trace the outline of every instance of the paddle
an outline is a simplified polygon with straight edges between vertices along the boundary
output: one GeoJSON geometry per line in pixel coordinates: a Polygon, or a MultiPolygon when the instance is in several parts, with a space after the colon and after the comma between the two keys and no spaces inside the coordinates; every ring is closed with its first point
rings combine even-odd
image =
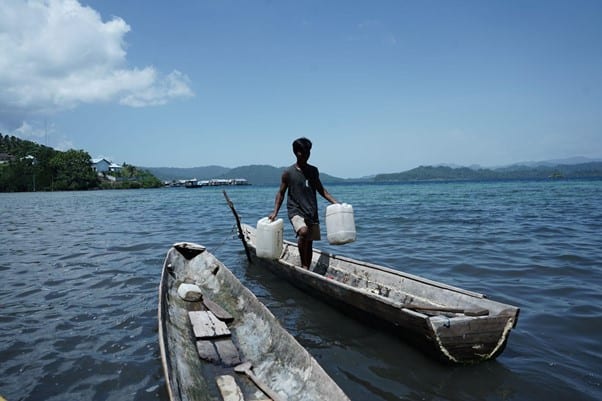
{"type": "Polygon", "coordinates": [[[243,232],[238,214],[236,211],[232,202],[229,198],[225,190],[223,190],[223,193],[227,202],[227,203],[231,210],[234,215],[236,222],[238,231],[238,235],[241,240],[243,244],[248,261],[252,264],[252,260],[248,246],[246,242],[242,233],[243,232]]]}
{"type": "Polygon", "coordinates": [[[260,389],[274,401],[280,401],[285,400],[277,394],[262,381],[256,376],[251,372],[252,366],[251,362],[245,362],[235,367],[234,368],[235,372],[239,373],[243,373],[247,375],[257,386],[260,389]]]}
{"type": "Polygon", "coordinates": [[[422,306],[407,304],[402,306],[403,308],[410,309],[417,311],[426,311],[441,312],[456,313],[463,314],[467,316],[485,316],[489,315],[489,310],[482,308],[467,309],[455,308],[422,306]]]}

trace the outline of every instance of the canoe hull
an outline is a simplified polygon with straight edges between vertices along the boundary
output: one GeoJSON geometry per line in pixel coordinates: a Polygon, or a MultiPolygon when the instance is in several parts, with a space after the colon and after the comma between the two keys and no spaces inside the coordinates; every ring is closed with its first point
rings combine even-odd
{"type": "Polygon", "coordinates": [[[379,266],[314,250],[311,271],[300,268],[297,245],[285,240],[283,253],[279,259],[270,260],[257,257],[254,251],[254,227],[242,225],[243,235],[255,260],[279,276],[286,279],[296,286],[319,296],[356,316],[360,313],[365,320],[377,318],[381,324],[393,330],[404,339],[443,362],[469,364],[494,359],[504,350],[511,329],[516,325],[519,309],[513,306],[489,300],[482,295],[379,266]],[[486,309],[489,315],[478,317],[455,313],[428,313],[411,309],[408,304],[413,305],[418,302],[456,309],[486,309]]]}
{"type": "Polygon", "coordinates": [[[247,361],[252,363],[254,373],[284,399],[291,401],[306,401],[317,399],[348,401],[347,397],[316,361],[279,323],[269,311],[226,267],[206,250],[194,255],[186,255],[175,247],[169,250],[165,260],[159,292],[159,343],[168,393],[171,401],[222,400],[217,383],[218,376],[228,375],[234,377],[246,399],[254,399],[258,389],[245,375],[234,372],[233,367],[223,363],[209,362],[199,357],[196,346],[195,336],[188,317],[188,311],[203,310],[202,302],[191,302],[182,300],[176,292],[181,283],[194,283],[202,290],[204,299],[208,298],[229,313],[233,319],[228,325],[232,341],[236,348],[241,361],[247,361]]]}

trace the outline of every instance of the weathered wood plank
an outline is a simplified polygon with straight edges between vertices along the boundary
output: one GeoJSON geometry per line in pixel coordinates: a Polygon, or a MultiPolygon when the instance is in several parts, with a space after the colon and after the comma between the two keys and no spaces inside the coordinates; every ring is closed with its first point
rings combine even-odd
{"type": "Polygon", "coordinates": [[[224,401],[244,401],[244,397],[241,390],[237,384],[233,376],[227,375],[217,376],[216,381],[221,394],[224,401]]]}
{"type": "Polygon", "coordinates": [[[215,340],[214,344],[218,354],[223,364],[227,366],[234,366],[239,364],[242,362],[237,348],[236,346],[230,338],[224,338],[215,340]]]}
{"type": "Polygon", "coordinates": [[[211,311],[191,311],[188,312],[195,336],[198,338],[210,338],[230,335],[230,331],[225,323],[217,318],[211,311]]]}
{"type": "Polygon", "coordinates": [[[207,298],[203,298],[203,303],[207,308],[210,311],[219,319],[225,322],[230,322],[234,320],[233,316],[219,305],[211,300],[207,298]]]}
{"type": "Polygon", "coordinates": [[[206,340],[200,340],[196,342],[197,351],[201,359],[214,363],[218,363],[220,361],[220,357],[212,341],[206,340]]]}

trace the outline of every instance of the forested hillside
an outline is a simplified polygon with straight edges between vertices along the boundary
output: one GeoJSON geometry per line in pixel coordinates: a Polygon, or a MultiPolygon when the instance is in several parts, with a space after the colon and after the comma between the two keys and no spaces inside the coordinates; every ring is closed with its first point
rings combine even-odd
{"type": "MultiPolygon", "coordinates": [[[[183,180],[195,178],[201,180],[232,178],[243,178],[253,185],[278,185],[285,167],[276,167],[268,165],[248,165],[230,169],[225,167],[213,166],[189,168],[180,168],[148,167],[147,169],[162,180],[183,180]]],[[[320,173],[321,180],[324,184],[331,183],[344,182],[344,179],[331,176],[327,174],[320,173]]]]}
{"type": "Polygon", "coordinates": [[[85,150],[75,150],[61,151],[26,140],[0,134],[0,192],[46,191],[67,190],[85,190],[97,188],[104,188],[108,189],[121,188],[160,187],[162,183],[147,171],[139,169],[134,166],[124,164],[121,171],[113,173],[113,181],[99,175],[92,169],[90,156],[85,150]]]}
{"type": "Polygon", "coordinates": [[[602,162],[592,162],[572,165],[535,166],[533,167],[520,165],[494,169],[480,168],[475,169],[466,167],[461,167],[455,168],[444,166],[421,166],[404,172],[389,174],[380,174],[374,177],[374,181],[381,182],[423,181],[432,180],[503,180],[522,179],[595,178],[602,177],[602,162]]]}
{"type": "Polygon", "coordinates": [[[71,150],[64,152],[26,140],[0,134],[0,191],[5,192],[63,190],[80,190],[94,188],[99,186],[99,180],[91,167],[89,154],[82,150],[71,150]]]}
{"type": "MultiPolygon", "coordinates": [[[[323,183],[327,184],[347,182],[403,182],[428,181],[481,180],[549,179],[572,178],[602,178],[602,162],[592,161],[591,162],[571,164],[546,163],[539,165],[516,165],[498,168],[482,168],[435,166],[422,166],[403,172],[388,174],[379,174],[373,177],[368,177],[353,179],[345,179],[331,176],[321,171],[320,176],[323,183]]],[[[248,165],[230,169],[216,166],[191,168],[168,169],[164,168],[148,168],[151,172],[165,180],[198,178],[199,180],[217,178],[245,178],[253,185],[278,185],[283,171],[285,167],[275,167],[267,165],[248,165]],[[169,174],[177,171],[177,176],[169,174]]]]}

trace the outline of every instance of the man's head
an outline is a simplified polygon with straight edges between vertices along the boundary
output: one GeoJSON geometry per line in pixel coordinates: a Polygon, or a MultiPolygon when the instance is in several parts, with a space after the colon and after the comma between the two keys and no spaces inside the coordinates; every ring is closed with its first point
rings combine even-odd
{"type": "Polygon", "coordinates": [[[312,146],[312,142],[308,139],[304,137],[302,137],[295,140],[292,145],[294,154],[296,155],[297,159],[302,158],[305,162],[309,158],[312,146]]]}

